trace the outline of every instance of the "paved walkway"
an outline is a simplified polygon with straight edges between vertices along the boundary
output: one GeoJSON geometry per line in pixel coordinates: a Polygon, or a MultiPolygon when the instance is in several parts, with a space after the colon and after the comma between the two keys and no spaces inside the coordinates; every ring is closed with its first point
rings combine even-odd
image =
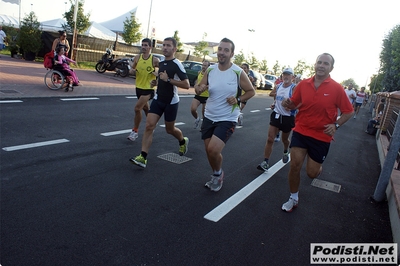
{"type": "MultiPolygon", "coordinates": [[[[131,77],[121,78],[123,77],[115,77],[113,72],[108,72],[101,74],[96,72],[95,69],[91,70],[74,69],[82,85],[75,88],[73,92],[66,92],[63,90],[51,90],[47,88],[44,82],[44,77],[47,71],[41,62],[27,61],[20,59],[11,58],[10,56],[2,55],[0,59],[0,99],[8,99],[34,97],[65,97],[115,95],[135,95],[135,80],[131,77]]],[[[190,88],[189,90],[179,89],[179,94],[194,94],[194,89],[190,88]]]]}

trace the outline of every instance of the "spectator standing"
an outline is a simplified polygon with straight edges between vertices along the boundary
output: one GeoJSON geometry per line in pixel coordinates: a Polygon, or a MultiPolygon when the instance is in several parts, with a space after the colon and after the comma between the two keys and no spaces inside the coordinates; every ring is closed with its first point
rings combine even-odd
{"type": "MultiPolygon", "coordinates": [[[[204,120],[204,114],[206,102],[209,95],[208,90],[205,90],[204,92],[199,95],[195,95],[193,101],[192,99],[191,108],[191,113],[194,118],[195,118],[194,125],[194,129],[196,129],[199,127],[201,119],[197,112],[197,109],[201,103],[202,107],[202,116],[204,120]]],[[[210,65],[210,62],[206,60],[202,64],[202,69],[199,71],[197,79],[198,83],[201,81],[207,69],[210,65]]]]}
{"type": "Polygon", "coordinates": [[[164,38],[162,51],[165,59],[159,67],[158,78],[157,80],[152,80],[151,85],[152,87],[157,85],[157,89],[156,94],[150,106],[149,112],[146,119],[146,126],[142,142],[142,148],[141,152],[138,156],[130,158],[130,161],[134,164],[139,166],[145,168],[147,164],[147,157],[153,138],[153,132],[162,115],[164,115],[165,126],[166,132],[176,138],[179,142],[179,155],[183,155],[187,153],[188,149],[189,139],[183,136],[182,132],[179,128],[175,127],[175,122],[177,115],[179,103],[178,87],[180,88],[189,89],[190,86],[188,77],[182,64],[179,60],[174,57],[177,50],[177,40],[171,37],[164,38]]]}
{"type": "Polygon", "coordinates": [[[352,117],[353,113],[353,109],[341,85],[333,80],[330,76],[330,72],[334,69],[334,58],[329,53],[324,53],[319,55],[314,66],[316,71],[314,76],[299,83],[292,97],[285,99],[282,103],[283,107],[291,109],[298,108],[290,146],[291,162],[288,177],[290,192],[290,197],[288,201],[282,205],[282,211],[291,212],[294,208],[298,206],[299,197],[300,173],[304,161],[307,156],[306,169],[307,175],[311,178],[316,178],[322,173],[322,165],[328,153],[330,144],[333,138],[335,131],[342,125],[352,117]],[[337,114],[339,108],[342,114],[337,120],[337,114]]]}
{"type": "Polygon", "coordinates": [[[151,84],[152,81],[156,79],[157,72],[155,68],[159,68],[159,59],[151,54],[151,50],[152,46],[150,38],[144,38],[141,43],[141,47],[142,53],[135,56],[132,67],[136,73],[136,95],[138,99],[134,108],[135,115],[134,120],[134,124],[132,130],[127,139],[134,141],[138,138],[138,131],[142,117],[142,110],[144,113],[146,117],[149,110],[149,101],[154,98],[154,88],[151,84]]]}
{"type": "Polygon", "coordinates": [[[365,87],[361,87],[360,91],[356,93],[356,98],[354,104],[354,109],[355,113],[353,118],[355,119],[359,111],[359,110],[363,103],[366,96],[365,89],[365,87]]]}
{"type": "Polygon", "coordinates": [[[292,82],[294,74],[293,69],[289,68],[285,68],[282,74],[283,82],[279,84],[277,88],[275,88],[276,92],[275,102],[271,108],[273,111],[270,116],[270,120],[267,139],[266,144],[264,150],[264,160],[256,168],[263,171],[267,171],[269,167],[269,158],[272,152],[274,141],[274,139],[279,131],[282,131],[282,141],[284,146],[283,157],[282,159],[283,163],[287,163],[289,158],[289,152],[288,150],[290,141],[289,140],[289,136],[294,125],[295,119],[295,110],[288,110],[281,105],[283,100],[292,96],[296,84],[292,82]]]}
{"type": "Polygon", "coordinates": [[[205,146],[207,157],[213,173],[210,180],[204,185],[214,191],[219,191],[223,185],[224,173],[222,169],[222,151],[231,135],[233,134],[238,119],[240,102],[246,101],[255,95],[255,91],[249,79],[244,71],[238,66],[232,63],[231,60],[234,54],[235,44],[230,40],[224,37],[219,44],[217,53],[218,63],[209,67],[204,77],[200,83],[195,85],[195,92],[199,95],[208,88],[209,93],[209,97],[207,101],[205,112],[205,117],[202,124],[201,131],[205,146]],[[244,94],[240,93],[243,89],[244,94]]]}
{"type": "Polygon", "coordinates": [[[64,47],[65,52],[65,56],[68,56],[68,53],[70,49],[70,46],[68,41],[66,37],[67,37],[67,35],[65,31],[59,31],[59,37],[54,40],[52,46],[52,50],[55,51],[57,47],[64,47]]]}

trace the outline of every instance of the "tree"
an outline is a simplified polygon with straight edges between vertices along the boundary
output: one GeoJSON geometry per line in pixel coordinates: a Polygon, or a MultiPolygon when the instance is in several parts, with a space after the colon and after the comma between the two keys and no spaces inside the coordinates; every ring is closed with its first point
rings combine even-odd
{"type": "Polygon", "coordinates": [[[273,67],[273,71],[275,75],[278,75],[278,71],[282,68],[281,67],[278,62],[278,61],[277,59],[273,67]]]}
{"type": "Polygon", "coordinates": [[[350,83],[353,84],[354,89],[357,90],[359,89],[359,85],[356,84],[353,78],[349,78],[349,79],[342,81],[340,84],[344,86],[348,86],[350,83]]]}
{"type": "Polygon", "coordinates": [[[249,64],[250,68],[250,69],[254,69],[255,70],[259,68],[259,63],[257,59],[254,54],[255,53],[251,53],[251,54],[246,61],[249,64]]]}
{"type": "Polygon", "coordinates": [[[41,35],[42,33],[40,29],[40,23],[37,18],[34,12],[32,11],[25,17],[21,23],[20,31],[17,38],[17,42],[18,46],[22,49],[24,53],[32,53],[36,54],[40,50],[42,46],[41,35]]]}
{"type": "Polygon", "coordinates": [[[260,62],[259,63],[259,67],[260,71],[262,71],[266,73],[268,72],[267,60],[263,59],[265,60],[263,60],[260,62]]]}
{"type": "Polygon", "coordinates": [[[371,81],[369,85],[370,90],[372,93],[376,93],[382,91],[383,91],[383,82],[384,74],[380,73],[375,75],[374,74],[371,78],[371,81]]]}
{"type": "MultiPolygon", "coordinates": [[[[82,34],[83,33],[89,28],[91,24],[90,21],[90,14],[84,15],[83,10],[84,0],[82,0],[78,2],[78,7],[76,25],[76,29],[78,34],[82,34]]],[[[69,0],[71,5],[71,7],[69,11],[64,13],[63,17],[66,19],[67,23],[62,25],[66,31],[73,32],[74,28],[74,12],[75,6],[72,1],[73,0],[69,0]]]]}
{"type": "Polygon", "coordinates": [[[177,52],[182,52],[184,51],[182,47],[183,47],[183,43],[180,41],[180,37],[178,36],[179,32],[177,29],[174,33],[173,37],[177,42],[177,52]]]}
{"type": "Polygon", "coordinates": [[[195,46],[194,51],[194,55],[198,57],[203,56],[203,61],[205,58],[205,56],[209,54],[209,51],[208,51],[204,49],[208,47],[208,42],[205,41],[206,36],[207,38],[207,33],[204,33],[201,41],[195,46]]]}
{"type": "Polygon", "coordinates": [[[124,30],[121,35],[123,39],[127,44],[131,45],[140,41],[142,37],[141,33],[139,32],[140,30],[141,24],[137,22],[134,13],[130,12],[131,16],[130,18],[126,17],[126,18],[123,24],[124,24],[124,30]]]}
{"type": "Polygon", "coordinates": [[[233,59],[233,63],[239,66],[245,61],[245,57],[242,49],[238,54],[235,54],[233,59]]]}
{"type": "Polygon", "coordinates": [[[383,41],[383,47],[380,55],[381,67],[380,71],[382,71],[383,75],[382,85],[385,91],[393,91],[400,90],[400,24],[393,28],[383,41]]]}

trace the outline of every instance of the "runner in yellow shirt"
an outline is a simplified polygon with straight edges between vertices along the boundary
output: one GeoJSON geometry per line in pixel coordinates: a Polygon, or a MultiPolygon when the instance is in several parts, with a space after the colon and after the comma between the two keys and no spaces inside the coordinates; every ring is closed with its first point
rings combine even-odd
{"type": "Polygon", "coordinates": [[[149,100],[153,99],[154,95],[154,88],[151,84],[151,81],[155,80],[157,76],[156,68],[160,67],[159,66],[159,59],[151,54],[152,42],[148,37],[142,40],[141,48],[142,46],[142,53],[135,56],[133,64],[133,68],[136,72],[136,95],[138,100],[135,106],[135,110],[134,125],[130,134],[127,138],[132,141],[135,141],[138,137],[138,131],[139,127],[142,117],[142,109],[144,113],[147,116],[149,109],[149,100]]]}
{"type": "MultiPolygon", "coordinates": [[[[208,90],[203,91],[200,95],[195,95],[191,105],[191,113],[195,119],[194,124],[194,129],[196,129],[200,126],[200,122],[201,120],[197,112],[197,109],[201,103],[202,105],[202,116],[204,119],[204,114],[206,102],[209,96],[209,94],[208,90]]],[[[200,70],[198,74],[197,83],[200,83],[207,69],[210,65],[210,61],[205,60],[202,65],[202,69],[200,70]]]]}

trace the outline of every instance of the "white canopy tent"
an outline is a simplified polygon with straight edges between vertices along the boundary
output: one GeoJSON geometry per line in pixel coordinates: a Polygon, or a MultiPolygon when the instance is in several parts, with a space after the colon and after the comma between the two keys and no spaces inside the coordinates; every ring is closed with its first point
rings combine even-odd
{"type": "Polygon", "coordinates": [[[106,28],[111,30],[115,32],[119,32],[120,33],[124,31],[124,21],[128,18],[130,19],[132,14],[132,12],[135,17],[137,12],[137,7],[135,7],[135,8],[124,14],[120,16],[110,20],[103,22],[99,23],[106,28]]]}
{"type": "Polygon", "coordinates": [[[18,18],[13,17],[11,16],[0,14],[0,25],[9,26],[17,28],[19,28],[19,22],[18,18]]]}

